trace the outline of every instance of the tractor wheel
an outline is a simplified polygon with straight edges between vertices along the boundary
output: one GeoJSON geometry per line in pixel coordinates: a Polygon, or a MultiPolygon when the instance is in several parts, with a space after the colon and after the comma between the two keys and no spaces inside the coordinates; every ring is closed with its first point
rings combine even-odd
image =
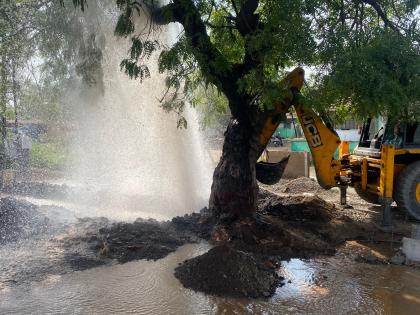
{"type": "Polygon", "coordinates": [[[381,204],[379,200],[379,195],[363,190],[360,188],[355,188],[355,190],[359,197],[365,201],[370,203],[379,205],[381,204]]]}
{"type": "Polygon", "coordinates": [[[397,180],[394,198],[397,203],[398,207],[408,213],[413,217],[418,220],[420,220],[420,160],[409,165],[402,171],[397,180]]]}

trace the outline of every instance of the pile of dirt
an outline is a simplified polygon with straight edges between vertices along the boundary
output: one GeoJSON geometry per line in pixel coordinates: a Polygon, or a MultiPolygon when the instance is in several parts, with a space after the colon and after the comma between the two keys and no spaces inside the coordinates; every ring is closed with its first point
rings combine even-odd
{"type": "MultiPolygon", "coordinates": [[[[335,226],[333,221],[325,222],[315,222],[283,221],[276,216],[258,216],[253,219],[236,222],[224,231],[229,237],[227,242],[236,249],[259,255],[268,256],[275,256],[279,261],[294,258],[309,258],[321,255],[333,255],[337,244],[345,240],[341,238],[334,241],[331,236],[340,233],[331,233],[339,226],[335,226]]],[[[218,226],[214,229],[217,231],[223,230],[223,227],[218,226]]]]}
{"type": "Polygon", "coordinates": [[[306,177],[301,177],[289,181],[279,189],[281,191],[279,192],[295,194],[310,193],[315,193],[324,192],[325,190],[314,180],[310,178],[306,177]]]}
{"type": "Polygon", "coordinates": [[[170,222],[160,222],[153,220],[138,219],[132,223],[112,223],[106,220],[99,221],[90,219],[85,219],[77,225],[81,226],[80,230],[84,229],[84,234],[71,235],[64,240],[70,246],[76,243],[87,243],[90,248],[100,256],[104,258],[116,259],[118,262],[123,263],[134,260],[146,259],[147,260],[155,260],[163,258],[184,244],[196,242],[199,239],[187,229],[182,229],[179,221],[177,225],[170,222]]]}
{"type": "Polygon", "coordinates": [[[271,266],[271,262],[245,252],[239,251],[229,246],[222,245],[213,248],[205,254],[186,261],[181,265],[175,269],[175,275],[185,287],[211,294],[222,296],[235,297],[251,297],[255,298],[272,296],[282,280],[271,266]]]}
{"type": "Polygon", "coordinates": [[[195,243],[204,238],[203,231],[199,222],[203,217],[202,213],[205,209],[200,213],[195,213],[181,217],[175,217],[171,221],[161,222],[151,219],[144,219],[140,218],[131,223],[123,222],[113,222],[105,218],[80,218],[77,223],[73,225],[60,236],[57,241],[62,244],[68,254],[71,265],[77,268],[84,268],[90,264],[94,267],[99,262],[104,263],[114,259],[121,263],[124,263],[135,260],[157,260],[165,257],[181,246],[188,243],[195,243]],[[83,259],[88,259],[88,264],[84,263],[83,259]],[[81,251],[84,255],[76,255],[81,251]]]}
{"type": "Polygon", "coordinates": [[[8,197],[0,199],[0,244],[17,240],[23,238],[27,238],[40,233],[46,232],[49,227],[49,220],[44,215],[40,213],[38,207],[30,203],[8,197]]]}
{"type": "Polygon", "coordinates": [[[290,221],[330,221],[332,218],[336,209],[334,205],[316,196],[308,195],[297,195],[282,197],[261,189],[259,193],[259,200],[258,204],[259,212],[264,214],[275,215],[283,220],[290,221]]]}
{"type": "MultiPolygon", "coordinates": [[[[184,286],[207,293],[224,296],[234,296],[267,297],[272,295],[280,280],[276,276],[276,267],[281,261],[293,258],[310,258],[318,256],[334,255],[337,247],[349,239],[366,239],[372,230],[371,226],[367,227],[353,221],[332,204],[316,196],[305,195],[281,196],[272,193],[261,188],[259,196],[259,210],[255,216],[226,224],[220,221],[213,226],[208,240],[219,246],[205,254],[186,261],[177,268],[175,274],[184,286]]],[[[196,226],[208,229],[207,221],[198,219],[196,226]]]]}
{"type": "Polygon", "coordinates": [[[170,228],[176,231],[176,233],[184,233],[184,238],[193,239],[191,238],[202,239],[209,239],[211,234],[212,229],[216,223],[218,221],[206,207],[197,213],[193,213],[175,217],[171,220],[169,224],[170,228]]]}
{"type": "MultiPolygon", "coordinates": [[[[299,253],[303,253],[307,252],[309,257],[317,254],[324,254],[333,253],[335,248],[347,240],[363,239],[370,238],[373,231],[377,230],[373,224],[364,222],[358,222],[351,219],[342,209],[337,207],[332,203],[325,200],[317,196],[306,195],[280,196],[265,190],[260,190],[259,201],[259,208],[258,212],[262,214],[267,222],[269,220],[271,226],[275,226],[274,230],[281,230],[284,235],[283,243],[289,239],[289,247],[292,248],[291,257],[295,256],[299,253]]],[[[276,231],[271,231],[276,235],[276,231]]]]}

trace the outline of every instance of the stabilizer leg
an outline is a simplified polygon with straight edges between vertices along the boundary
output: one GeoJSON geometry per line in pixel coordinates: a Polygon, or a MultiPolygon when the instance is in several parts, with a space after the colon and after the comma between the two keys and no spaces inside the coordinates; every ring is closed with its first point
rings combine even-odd
{"type": "Polygon", "coordinates": [[[391,206],[392,200],[385,197],[382,203],[382,208],[383,213],[382,222],[382,228],[387,231],[391,231],[393,226],[392,223],[393,223],[391,210],[391,206]]]}

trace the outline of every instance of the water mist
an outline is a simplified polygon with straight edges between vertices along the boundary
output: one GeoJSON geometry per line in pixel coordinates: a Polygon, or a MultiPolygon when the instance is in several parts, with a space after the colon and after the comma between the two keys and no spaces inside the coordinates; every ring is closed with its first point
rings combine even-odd
{"type": "MultiPolygon", "coordinates": [[[[102,20],[96,27],[95,33],[101,33],[101,39],[97,36],[95,41],[102,45],[101,72],[103,79],[103,93],[98,93],[89,85],[81,84],[79,88],[69,94],[69,101],[76,115],[75,132],[72,138],[72,149],[77,161],[68,171],[81,188],[77,198],[90,205],[87,216],[99,215],[122,219],[143,216],[167,218],[198,210],[207,205],[211,182],[211,166],[209,154],[203,146],[196,115],[193,109],[188,106],[185,113],[188,123],[188,129],[177,129],[177,116],[173,113],[166,113],[159,105],[159,100],[165,91],[164,75],[157,73],[157,53],[148,61],[152,78],[142,81],[132,80],[120,70],[119,62],[126,56],[129,47],[126,39],[117,39],[113,33],[113,26],[102,20]]],[[[157,39],[167,45],[173,44],[179,32],[178,27],[173,24],[164,28],[157,39]]],[[[88,10],[94,10],[92,5],[88,10]]]]}

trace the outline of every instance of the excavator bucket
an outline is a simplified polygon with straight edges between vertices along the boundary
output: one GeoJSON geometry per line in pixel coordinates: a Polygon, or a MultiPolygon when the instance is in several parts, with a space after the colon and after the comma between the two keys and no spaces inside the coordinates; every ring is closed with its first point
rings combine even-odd
{"type": "Polygon", "coordinates": [[[256,177],[258,181],[264,184],[269,185],[273,185],[279,182],[283,175],[285,169],[288,163],[290,156],[287,156],[280,161],[275,163],[264,162],[264,161],[257,162],[256,167],[256,177]]]}

